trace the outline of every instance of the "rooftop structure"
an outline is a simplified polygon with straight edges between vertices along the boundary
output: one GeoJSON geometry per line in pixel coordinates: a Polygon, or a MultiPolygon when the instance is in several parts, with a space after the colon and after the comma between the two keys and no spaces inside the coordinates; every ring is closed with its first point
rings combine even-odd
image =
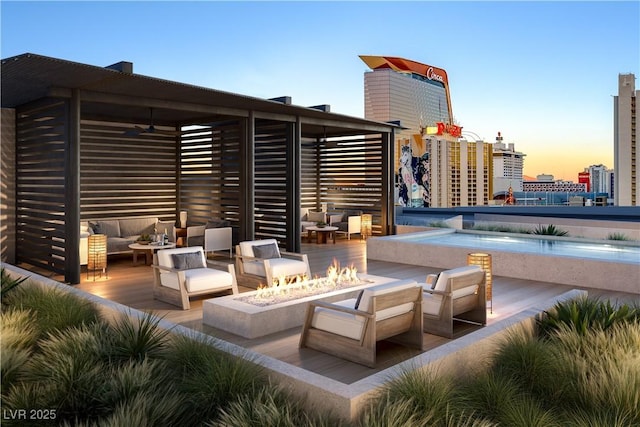
{"type": "Polygon", "coordinates": [[[637,101],[640,91],[635,90],[635,74],[619,74],[618,96],[614,96],[614,167],[615,171],[614,204],[621,206],[640,206],[640,172],[639,167],[640,157],[640,149],[637,137],[638,128],[637,101]]]}

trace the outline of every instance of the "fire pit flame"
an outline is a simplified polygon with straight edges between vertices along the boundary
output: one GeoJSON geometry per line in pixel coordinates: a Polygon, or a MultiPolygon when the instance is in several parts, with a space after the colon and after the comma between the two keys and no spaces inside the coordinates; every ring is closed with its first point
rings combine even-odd
{"type": "Polygon", "coordinates": [[[348,267],[341,268],[338,261],[334,259],[332,265],[328,266],[325,278],[317,277],[310,279],[305,275],[301,275],[293,277],[279,277],[274,279],[271,286],[259,285],[255,295],[245,298],[249,302],[258,305],[267,305],[288,300],[344,288],[357,285],[364,283],[357,275],[357,269],[352,265],[348,267]]]}

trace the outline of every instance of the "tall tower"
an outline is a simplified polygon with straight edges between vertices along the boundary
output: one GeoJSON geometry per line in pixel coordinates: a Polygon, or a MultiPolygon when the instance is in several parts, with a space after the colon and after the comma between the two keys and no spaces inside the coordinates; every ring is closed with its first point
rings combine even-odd
{"type": "Polygon", "coordinates": [[[506,193],[510,187],[515,191],[519,192],[523,190],[523,166],[525,154],[515,151],[515,147],[513,143],[506,145],[503,141],[503,137],[499,131],[496,141],[493,145],[493,189],[494,193],[506,193]]]}
{"type": "Polygon", "coordinates": [[[447,73],[444,69],[397,57],[377,56],[359,56],[372,69],[364,74],[365,118],[380,121],[399,120],[404,129],[398,131],[395,148],[396,186],[395,200],[400,205],[410,207],[443,207],[485,205],[492,197],[492,160],[491,145],[482,141],[467,142],[461,139],[462,128],[454,124],[447,73]]]}
{"type": "Polygon", "coordinates": [[[620,206],[640,206],[640,173],[638,169],[639,151],[637,140],[637,101],[639,94],[635,89],[635,74],[619,74],[619,93],[614,98],[614,165],[615,175],[614,192],[614,204],[620,206]]]}

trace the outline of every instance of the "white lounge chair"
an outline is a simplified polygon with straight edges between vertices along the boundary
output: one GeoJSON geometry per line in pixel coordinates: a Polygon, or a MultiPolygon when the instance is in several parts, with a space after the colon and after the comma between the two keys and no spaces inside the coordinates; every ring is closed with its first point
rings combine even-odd
{"type": "Polygon", "coordinates": [[[203,248],[199,246],[160,250],[154,256],[154,283],[153,292],[156,299],[181,307],[185,310],[190,309],[189,297],[199,295],[221,292],[230,289],[234,295],[238,293],[237,281],[233,264],[229,264],[206,260],[203,248]],[[212,267],[223,268],[227,271],[217,269],[212,267]]]}
{"type": "Polygon", "coordinates": [[[414,281],[399,281],[364,289],[359,299],[354,298],[333,303],[317,301],[310,302],[308,308],[300,339],[300,347],[307,347],[374,368],[376,361],[376,343],[381,340],[389,339],[423,350],[422,313],[421,305],[423,288],[414,281]]]}
{"type": "Polygon", "coordinates": [[[454,320],[461,320],[486,326],[485,272],[478,266],[465,266],[441,272],[439,275],[427,275],[427,283],[423,284],[424,291],[422,307],[424,315],[423,327],[425,332],[453,339],[453,332],[454,320]]]}
{"type": "Polygon", "coordinates": [[[302,254],[283,251],[281,252],[275,239],[262,239],[264,240],[245,241],[236,246],[236,266],[239,274],[253,276],[259,279],[265,280],[267,286],[271,286],[275,280],[284,277],[301,276],[305,276],[310,279],[311,275],[307,254],[302,254]]]}

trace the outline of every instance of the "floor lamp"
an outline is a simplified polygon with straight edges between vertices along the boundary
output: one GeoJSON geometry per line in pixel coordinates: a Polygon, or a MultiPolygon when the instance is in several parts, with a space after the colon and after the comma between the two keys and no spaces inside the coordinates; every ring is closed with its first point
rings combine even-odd
{"type": "Polygon", "coordinates": [[[490,313],[492,313],[492,262],[491,255],[486,253],[470,253],[467,257],[467,264],[480,266],[485,272],[485,286],[486,300],[490,301],[490,313]]]}
{"type": "Polygon", "coordinates": [[[87,275],[87,280],[89,277],[89,271],[93,271],[93,281],[96,281],[96,272],[100,270],[100,277],[104,273],[107,279],[106,271],[107,265],[107,236],[104,234],[93,234],[88,237],[88,252],[87,275]]]}

